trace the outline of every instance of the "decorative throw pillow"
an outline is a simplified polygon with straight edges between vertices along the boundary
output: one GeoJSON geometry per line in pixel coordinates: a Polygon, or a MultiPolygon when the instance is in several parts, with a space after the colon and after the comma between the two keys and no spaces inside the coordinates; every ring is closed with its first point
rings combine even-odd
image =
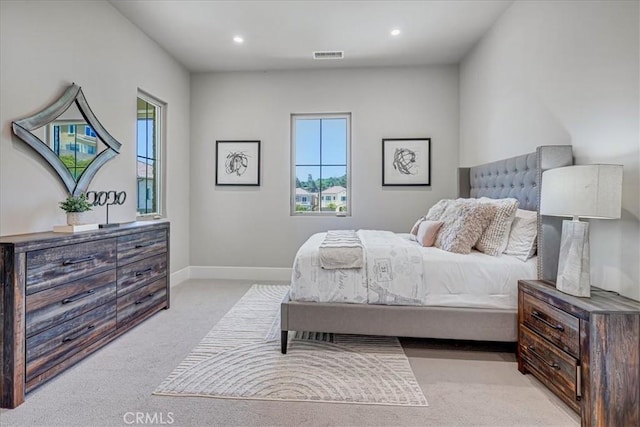
{"type": "Polygon", "coordinates": [[[438,232],[444,223],[441,221],[437,221],[423,220],[419,225],[417,232],[416,239],[418,243],[422,246],[426,247],[430,247],[434,245],[438,232]]]}
{"type": "Polygon", "coordinates": [[[417,220],[411,229],[410,232],[413,236],[416,236],[418,232],[419,225],[424,221],[425,221],[425,217],[423,216],[417,220]]]}
{"type": "Polygon", "coordinates": [[[493,199],[484,197],[477,200],[481,203],[488,203],[496,206],[496,213],[493,219],[476,244],[476,249],[489,255],[494,256],[500,256],[506,249],[512,224],[519,204],[518,200],[513,198],[499,199],[493,199]]]}
{"type": "Polygon", "coordinates": [[[464,254],[468,254],[481,236],[483,231],[489,224],[495,215],[496,207],[491,204],[481,203],[474,199],[458,199],[450,202],[439,220],[444,223],[440,230],[436,239],[435,246],[441,249],[451,252],[464,254]]]}
{"type": "Polygon", "coordinates": [[[512,225],[507,246],[504,252],[505,254],[514,256],[524,262],[536,254],[537,246],[537,212],[518,209],[512,225]]]}
{"type": "Polygon", "coordinates": [[[451,203],[455,202],[455,200],[447,199],[443,199],[439,201],[434,205],[430,208],[427,214],[424,218],[428,220],[436,221],[439,220],[446,209],[451,203]]]}

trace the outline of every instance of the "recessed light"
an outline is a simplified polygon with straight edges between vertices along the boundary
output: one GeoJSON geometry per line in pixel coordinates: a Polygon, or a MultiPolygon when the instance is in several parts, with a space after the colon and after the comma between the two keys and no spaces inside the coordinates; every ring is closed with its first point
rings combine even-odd
{"type": "Polygon", "coordinates": [[[389,33],[393,36],[397,36],[402,32],[398,29],[394,29],[389,33]]]}
{"type": "Polygon", "coordinates": [[[233,41],[236,43],[241,44],[245,41],[244,40],[243,38],[239,36],[235,36],[234,38],[233,36],[233,41]]]}

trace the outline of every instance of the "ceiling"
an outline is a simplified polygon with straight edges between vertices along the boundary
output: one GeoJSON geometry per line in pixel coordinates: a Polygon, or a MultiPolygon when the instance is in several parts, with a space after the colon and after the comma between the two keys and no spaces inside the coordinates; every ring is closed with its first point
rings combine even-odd
{"type": "Polygon", "coordinates": [[[512,0],[384,1],[268,1],[156,0],[110,0],[115,8],[192,72],[370,67],[405,66],[458,63],[475,43],[479,40],[510,5],[512,0]],[[312,52],[326,50],[344,50],[344,60],[313,60],[312,52]],[[240,36],[245,40],[241,45],[233,41],[234,36],[240,36]],[[400,35],[390,35],[391,29],[400,29],[400,35]]]}

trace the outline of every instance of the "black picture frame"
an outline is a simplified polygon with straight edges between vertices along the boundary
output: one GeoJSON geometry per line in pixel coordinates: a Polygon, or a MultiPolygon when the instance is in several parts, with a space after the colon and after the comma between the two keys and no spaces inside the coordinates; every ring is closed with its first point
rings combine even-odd
{"type": "Polygon", "coordinates": [[[216,140],[216,152],[215,156],[216,170],[215,186],[260,186],[260,140],[216,140]]]}
{"type": "Polygon", "coordinates": [[[382,186],[431,186],[431,138],[384,138],[382,141],[382,186]]]}

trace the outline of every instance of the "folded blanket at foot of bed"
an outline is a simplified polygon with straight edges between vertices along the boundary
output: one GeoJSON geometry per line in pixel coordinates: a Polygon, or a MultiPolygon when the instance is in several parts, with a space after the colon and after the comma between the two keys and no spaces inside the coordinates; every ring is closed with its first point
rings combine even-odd
{"type": "Polygon", "coordinates": [[[324,240],[319,247],[319,256],[320,264],[323,269],[338,269],[361,268],[364,266],[363,246],[355,230],[329,230],[324,240]]]}

